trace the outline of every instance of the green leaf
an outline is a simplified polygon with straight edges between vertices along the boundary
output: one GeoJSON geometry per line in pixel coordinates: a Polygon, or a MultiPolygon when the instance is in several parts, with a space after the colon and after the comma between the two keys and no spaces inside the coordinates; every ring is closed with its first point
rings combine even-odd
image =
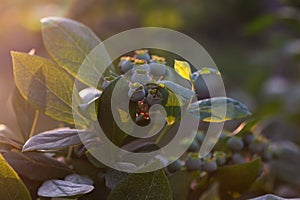
{"type": "Polygon", "coordinates": [[[16,138],[15,132],[12,131],[5,126],[6,125],[0,124],[0,144],[8,145],[17,149],[21,149],[22,145],[22,143],[15,139],[21,139],[17,137],[16,138]]]}
{"type": "Polygon", "coordinates": [[[167,125],[171,126],[172,125],[179,119],[179,116],[178,116],[181,110],[181,107],[180,107],[182,103],[181,98],[180,96],[175,94],[163,84],[159,84],[159,91],[161,92],[162,96],[162,105],[165,109],[167,114],[166,119],[167,125]]]}
{"type": "Polygon", "coordinates": [[[90,131],[86,130],[82,130],[66,128],[62,128],[58,129],[53,130],[40,133],[32,137],[27,141],[23,147],[22,151],[26,151],[47,150],[53,150],[60,149],[81,144],[82,144],[82,142],[80,136],[83,137],[85,136],[88,137],[92,135],[90,131]]]}
{"type": "Polygon", "coordinates": [[[73,115],[76,115],[80,125],[85,126],[85,118],[80,113],[77,106],[80,104],[81,100],[75,88],[75,95],[72,99],[72,93],[74,85],[74,81],[65,71],[61,69],[53,62],[44,58],[19,52],[11,52],[13,61],[15,83],[22,96],[33,105],[36,109],[57,120],[72,124],[74,124],[73,115]]]}
{"type": "MultiPolygon", "coordinates": [[[[96,158],[88,151],[87,150],[85,154],[86,156],[86,157],[88,160],[94,167],[99,168],[107,168],[105,167],[107,166],[102,163],[96,158]]],[[[90,146],[89,149],[91,150],[90,146]]]]}
{"type": "Polygon", "coordinates": [[[72,173],[72,171],[64,164],[44,154],[40,153],[32,152],[28,152],[24,153],[11,151],[6,153],[3,155],[6,160],[20,176],[25,177],[31,180],[37,180],[42,181],[50,179],[58,178],[62,178],[72,173]]]}
{"type": "Polygon", "coordinates": [[[237,192],[239,193],[247,191],[247,190],[257,178],[262,167],[262,163],[260,159],[257,159],[250,162],[236,165],[230,165],[218,168],[216,172],[213,177],[214,178],[219,182],[220,190],[223,196],[229,195],[228,194],[228,192],[237,192]]]}
{"type": "Polygon", "coordinates": [[[69,197],[86,194],[90,192],[94,189],[94,186],[83,184],[77,184],[72,182],[60,180],[46,180],[39,189],[38,191],[38,195],[44,197],[69,197]]]}
{"type": "MultiPolygon", "coordinates": [[[[126,137],[127,137],[127,134],[122,131],[118,126],[114,119],[112,112],[112,107],[111,103],[113,90],[114,90],[117,83],[120,79],[121,78],[118,78],[108,85],[106,89],[103,92],[98,100],[99,100],[98,109],[98,120],[102,129],[108,138],[116,145],[121,145],[126,137]]],[[[126,93],[129,89],[128,85],[122,84],[122,87],[125,87],[120,91],[126,91],[126,93]]],[[[121,102],[124,99],[120,99],[121,102]]]]}
{"type": "Polygon", "coordinates": [[[81,73],[79,75],[77,74],[78,70],[86,58],[93,49],[101,42],[97,36],[93,33],[91,29],[84,25],[78,22],[69,19],[57,17],[48,17],[41,20],[42,24],[42,31],[43,41],[46,48],[48,52],[53,59],[56,62],[73,76],[84,83],[88,85],[93,86],[93,80],[98,80],[102,73],[99,71],[99,67],[93,59],[87,59],[85,67],[85,74],[81,73]]]}
{"type": "Polygon", "coordinates": [[[221,199],[218,193],[219,193],[218,190],[218,184],[216,183],[214,183],[211,187],[200,196],[199,200],[221,200],[221,199]]]}
{"type": "Polygon", "coordinates": [[[195,102],[190,105],[189,109],[189,113],[196,117],[205,122],[221,122],[229,120],[244,118],[250,115],[251,114],[245,105],[238,101],[230,98],[224,97],[216,97],[214,98],[206,99],[195,102]],[[226,108],[226,112],[225,114],[225,110],[226,108]]]}
{"type": "Polygon", "coordinates": [[[85,174],[87,175],[94,180],[98,179],[97,178],[97,174],[99,173],[99,169],[97,168],[90,162],[86,159],[85,158],[81,158],[77,159],[78,158],[72,158],[71,162],[75,172],[79,174],[85,174]]]}
{"type": "Polygon", "coordinates": [[[24,143],[29,137],[32,127],[35,117],[36,113],[36,109],[35,109],[24,99],[20,93],[17,88],[15,88],[12,95],[12,103],[14,112],[16,116],[18,125],[21,132],[20,136],[20,140],[24,143]]]}
{"type": "Polygon", "coordinates": [[[153,171],[155,172],[141,173],[137,173],[129,175],[120,182],[116,186],[111,192],[107,200],[129,200],[127,199],[134,200],[156,200],[160,199],[167,200],[172,200],[172,192],[167,178],[163,170],[153,171]]]}
{"type": "Polygon", "coordinates": [[[110,192],[110,191],[105,185],[104,175],[101,173],[100,172],[97,176],[97,179],[95,181],[95,188],[91,193],[83,195],[82,197],[78,198],[78,200],[107,200],[108,195],[110,192]]]}
{"type": "Polygon", "coordinates": [[[185,79],[190,81],[191,80],[190,76],[191,78],[191,69],[189,63],[184,61],[175,60],[174,63],[174,68],[177,73],[185,79]]]}
{"type": "Polygon", "coordinates": [[[127,173],[113,169],[108,169],[105,175],[106,186],[110,189],[116,188],[114,187],[127,176],[128,176],[128,173],[127,173]]]}
{"type": "Polygon", "coordinates": [[[29,192],[26,187],[17,174],[7,163],[4,159],[2,155],[0,153],[0,194],[1,200],[31,200],[31,197],[29,192]]]}
{"type": "Polygon", "coordinates": [[[176,200],[186,200],[188,196],[190,188],[191,183],[193,178],[193,174],[192,172],[184,171],[179,171],[169,177],[170,186],[171,186],[173,194],[173,199],[176,200]]]}
{"type": "Polygon", "coordinates": [[[191,99],[194,96],[195,92],[189,89],[178,84],[171,81],[170,81],[162,80],[164,81],[159,81],[156,83],[161,84],[162,84],[171,90],[173,93],[178,94],[187,99],[191,99]]]}

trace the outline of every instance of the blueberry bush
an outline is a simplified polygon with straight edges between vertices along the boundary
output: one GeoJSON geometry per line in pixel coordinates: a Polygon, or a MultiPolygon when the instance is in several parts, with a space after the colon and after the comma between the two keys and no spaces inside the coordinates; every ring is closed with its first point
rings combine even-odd
{"type": "MultiPolygon", "coordinates": [[[[2,126],[0,132],[0,183],[0,195],[2,200],[58,199],[99,200],[103,199],[114,200],[128,199],[133,200],[151,199],[155,200],[238,199],[246,199],[258,196],[260,188],[264,187],[269,178],[268,166],[292,149],[283,149],[275,145],[262,135],[252,131],[258,121],[249,117],[250,113],[245,105],[238,101],[227,97],[201,98],[201,76],[220,76],[220,72],[214,68],[206,67],[197,70],[187,62],[179,58],[173,60],[149,53],[154,50],[139,49],[120,57],[115,66],[106,70],[97,87],[92,87],[91,81],[99,72],[97,63],[91,63],[91,68],[96,66],[94,71],[78,76],[77,71],[86,57],[101,41],[87,26],[69,19],[52,17],[42,19],[42,31],[43,41],[51,59],[36,56],[34,50],[27,53],[11,52],[16,87],[12,100],[21,134],[13,133],[8,127],[2,126]],[[123,88],[127,95],[130,109],[127,114],[138,126],[145,126],[150,123],[149,109],[156,104],[163,106],[166,112],[164,129],[150,142],[141,143],[131,151],[148,152],[158,148],[158,144],[164,140],[180,120],[180,108],[185,107],[187,113],[201,120],[203,124],[242,119],[246,120],[234,131],[223,131],[212,151],[202,158],[198,152],[206,137],[205,129],[194,130],[196,135],[193,141],[181,141],[190,145],[186,152],[177,160],[160,170],[144,173],[127,173],[107,167],[97,160],[83,144],[80,137],[96,131],[92,128],[95,123],[100,124],[108,138],[121,148],[136,142],[136,138],[127,135],[115,124],[111,109],[111,97],[116,83],[121,80],[125,82],[123,88]],[[58,129],[37,133],[35,129],[40,112],[60,122],[58,129]],[[227,106],[226,116],[212,115],[211,109],[212,103],[219,106],[227,106]],[[190,101],[195,94],[198,100],[194,102],[190,101]],[[183,84],[175,83],[175,79],[180,80],[183,84]],[[75,127],[74,116],[78,119],[75,127]]],[[[93,145],[101,145],[101,137],[90,138],[93,145]]]]}

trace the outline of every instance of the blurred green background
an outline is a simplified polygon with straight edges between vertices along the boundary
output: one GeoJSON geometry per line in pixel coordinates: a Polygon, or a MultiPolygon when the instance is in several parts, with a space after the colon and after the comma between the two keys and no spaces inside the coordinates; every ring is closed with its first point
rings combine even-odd
{"type": "MultiPolygon", "coordinates": [[[[122,31],[143,26],[156,26],[174,29],[182,32],[195,39],[208,51],[222,73],[228,96],[235,98],[245,103],[253,113],[253,118],[261,119],[254,131],[262,133],[275,142],[290,141],[296,144],[300,144],[300,25],[300,0],[251,0],[246,1],[236,0],[133,0],[129,1],[89,0],[0,0],[0,92],[0,124],[5,124],[15,131],[15,120],[10,103],[10,95],[14,87],[12,65],[10,55],[11,50],[27,52],[34,48],[38,55],[47,56],[43,47],[40,30],[40,18],[47,16],[59,16],[68,17],[79,21],[90,27],[102,40],[122,31]]],[[[298,173],[298,181],[291,186],[280,188],[275,187],[277,195],[285,195],[299,192],[300,175],[298,173]]],[[[43,117],[39,120],[48,120],[48,123],[40,125],[39,130],[45,130],[55,122],[43,117]]]]}

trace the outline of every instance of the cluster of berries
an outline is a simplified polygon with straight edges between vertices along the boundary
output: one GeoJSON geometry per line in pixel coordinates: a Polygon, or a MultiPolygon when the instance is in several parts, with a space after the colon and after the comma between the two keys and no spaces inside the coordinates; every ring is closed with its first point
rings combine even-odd
{"type": "Polygon", "coordinates": [[[248,162],[257,157],[261,157],[264,162],[267,162],[273,159],[276,153],[272,149],[268,140],[260,135],[257,136],[249,132],[242,135],[244,136],[230,136],[222,134],[212,153],[210,153],[203,158],[199,158],[198,153],[200,147],[203,142],[205,136],[204,133],[199,131],[196,136],[194,140],[187,151],[189,153],[184,162],[180,159],[175,161],[167,167],[167,171],[171,173],[181,170],[185,167],[188,170],[198,170],[203,171],[209,173],[213,172],[217,170],[219,166],[223,166],[227,164],[240,164],[248,162]]]}
{"type": "MultiPolygon", "coordinates": [[[[163,79],[168,72],[168,68],[166,64],[165,58],[154,55],[150,56],[147,50],[136,50],[133,57],[127,56],[121,57],[118,66],[120,71],[129,81],[129,89],[128,94],[130,101],[137,104],[138,109],[136,113],[136,121],[137,123],[142,120],[148,120],[149,118],[148,111],[150,107],[155,104],[162,104],[162,100],[163,98],[155,83],[155,82],[163,79]]],[[[110,77],[105,77],[102,86],[103,91],[116,77],[112,76],[110,77]]]]}
{"type": "Polygon", "coordinates": [[[227,140],[227,146],[232,152],[231,161],[235,164],[247,162],[249,159],[250,161],[252,157],[255,157],[260,156],[261,157],[263,161],[267,162],[271,160],[274,156],[274,153],[272,149],[268,140],[260,135],[253,135],[255,134],[249,132],[245,134],[241,137],[235,136],[232,137],[227,140]]]}

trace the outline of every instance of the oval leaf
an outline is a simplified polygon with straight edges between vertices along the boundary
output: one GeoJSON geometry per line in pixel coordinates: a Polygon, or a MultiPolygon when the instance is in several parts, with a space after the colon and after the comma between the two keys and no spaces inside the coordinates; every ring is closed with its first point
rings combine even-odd
{"type": "Polygon", "coordinates": [[[60,128],[62,129],[55,129],[53,130],[40,133],[32,137],[27,141],[23,147],[22,151],[46,150],[51,150],[60,149],[68,147],[77,145],[82,144],[81,140],[80,135],[84,136],[85,134],[87,137],[92,133],[87,130],[83,130],[64,128],[60,128]]]}
{"type": "Polygon", "coordinates": [[[38,195],[44,197],[69,197],[73,196],[82,195],[91,192],[94,188],[94,186],[83,184],[77,184],[72,182],[60,180],[48,180],[47,182],[46,180],[38,190],[38,195]]]}
{"type": "MultiPolygon", "coordinates": [[[[109,84],[105,89],[98,100],[99,101],[98,108],[98,120],[102,129],[107,136],[113,143],[117,145],[121,145],[126,137],[127,137],[127,134],[122,131],[116,123],[112,113],[112,105],[111,103],[112,99],[112,94],[115,88],[117,83],[120,79],[120,77],[109,84]]],[[[128,86],[124,85],[120,86],[125,88],[124,89],[123,91],[128,91],[128,86]]],[[[120,99],[121,102],[124,99],[120,99]]]]}
{"type": "Polygon", "coordinates": [[[13,61],[15,83],[22,96],[40,111],[57,120],[69,123],[74,125],[73,114],[78,116],[79,122],[83,127],[85,123],[85,118],[80,113],[77,106],[72,107],[73,104],[78,105],[80,104],[81,100],[77,92],[72,100],[72,93],[74,85],[74,80],[63,70],[59,68],[56,64],[51,61],[41,57],[18,52],[11,52],[13,61]]]}
{"type": "Polygon", "coordinates": [[[190,105],[189,109],[189,113],[196,117],[205,122],[221,122],[229,120],[244,118],[250,115],[252,115],[251,114],[245,105],[238,101],[230,98],[224,97],[216,97],[214,98],[206,99],[195,102],[190,105]],[[226,113],[224,116],[224,112],[226,108],[226,113]]]}
{"type": "Polygon", "coordinates": [[[190,190],[190,186],[193,179],[193,173],[188,171],[184,171],[186,170],[182,171],[179,171],[174,174],[171,176],[169,178],[170,185],[172,189],[174,200],[186,200],[190,190]]]}
{"type": "Polygon", "coordinates": [[[157,199],[172,200],[172,192],[167,178],[163,170],[158,170],[158,171],[146,173],[139,173],[131,174],[126,177],[120,182],[116,186],[109,195],[108,200],[129,200],[127,199],[134,200],[159,200],[157,199]]]}
{"type": "Polygon", "coordinates": [[[23,142],[24,143],[29,137],[32,127],[35,118],[37,114],[37,113],[36,109],[33,108],[30,103],[29,103],[24,99],[16,87],[13,92],[11,101],[12,103],[14,112],[16,116],[18,125],[21,132],[20,137],[21,142],[23,142]]]}
{"type": "Polygon", "coordinates": [[[128,176],[128,173],[120,171],[113,169],[108,169],[105,175],[105,180],[106,186],[110,189],[112,189],[121,181],[127,176],[128,176]]]}
{"type": "Polygon", "coordinates": [[[0,153],[0,196],[2,200],[17,200],[15,199],[22,200],[31,200],[31,197],[29,192],[26,187],[17,174],[7,163],[4,159],[2,155],[0,153]]]}
{"type": "Polygon", "coordinates": [[[0,124],[0,144],[4,144],[9,145],[17,149],[20,149],[23,143],[18,140],[16,139],[20,139],[17,134],[9,129],[9,128],[2,124],[0,124]]]}
{"type": "Polygon", "coordinates": [[[184,61],[175,60],[174,63],[174,68],[177,73],[185,79],[189,80],[189,81],[191,80],[190,76],[191,78],[191,69],[189,63],[184,61]]]}
{"type": "Polygon", "coordinates": [[[84,25],[78,22],[69,19],[57,17],[48,17],[41,20],[42,24],[42,35],[44,44],[48,52],[53,59],[56,62],[73,76],[84,83],[88,85],[93,85],[93,80],[98,80],[99,77],[101,77],[101,73],[98,69],[99,65],[98,65],[91,59],[87,59],[86,68],[85,73],[77,74],[78,70],[84,61],[92,50],[101,42],[99,38],[93,33],[91,29],[84,25]]]}
{"type": "Polygon", "coordinates": [[[216,172],[214,176],[219,182],[220,191],[222,191],[222,195],[224,196],[228,195],[228,191],[233,192],[239,192],[239,193],[247,191],[247,190],[256,179],[258,176],[262,166],[260,159],[257,159],[250,162],[236,165],[230,165],[222,167],[219,168],[216,172]]]}
{"type": "Polygon", "coordinates": [[[25,177],[31,180],[44,181],[49,179],[58,178],[62,178],[72,173],[72,171],[64,164],[46,155],[41,153],[31,152],[21,153],[23,152],[15,152],[11,151],[6,153],[3,155],[6,160],[12,167],[20,176],[25,177]]]}
{"type": "Polygon", "coordinates": [[[159,91],[161,92],[162,96],[162,105],[165,109],[167,114],[166,119],[167,125],[171,126],[172,125],[179,119],[179,116],[178,116],[181,110],[181,107],[180,107],[182,103],[181,98],[179,95],[177,95],[174,93],[167,87],[161,84],[160,83],[159,91]]]}
{"type": "Polygon", "coordinates": [[[172,91],[173,93],[178,94],[187,99],[191,99],[195,93],[195,92],[189,89],[178,84],[171,81],[167,81],[163,80],[165,81],[158,81],[159,85],[160,83],[164,85],[172,91]]]}

